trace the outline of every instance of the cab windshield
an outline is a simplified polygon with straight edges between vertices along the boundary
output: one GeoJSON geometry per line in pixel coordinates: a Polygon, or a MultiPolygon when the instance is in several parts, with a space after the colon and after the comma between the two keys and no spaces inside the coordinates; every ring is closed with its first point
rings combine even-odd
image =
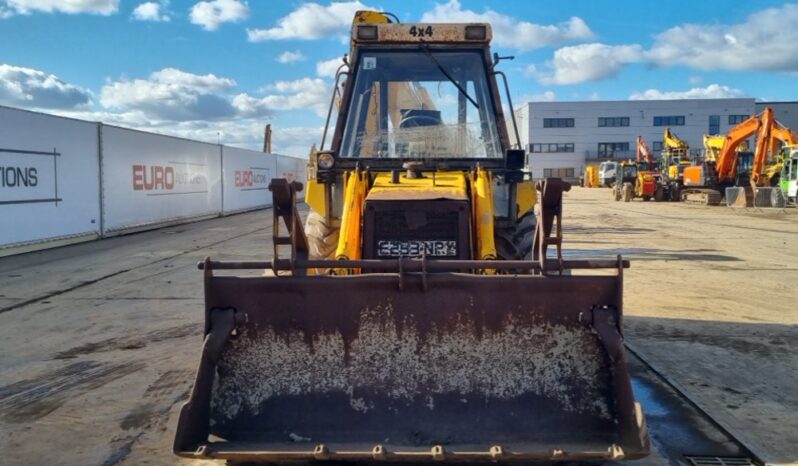
{"type": "Polygon", "coordinates": [[[438,51],[429,49],[420,51],[364,51],[360,57],[341,146],[338,156],[345,158],[385,158],[408,159],[443,158],[502,158],[501,145],[498,134],[494,105],[488,84],[484,60],[480,51],[438,51]]]}

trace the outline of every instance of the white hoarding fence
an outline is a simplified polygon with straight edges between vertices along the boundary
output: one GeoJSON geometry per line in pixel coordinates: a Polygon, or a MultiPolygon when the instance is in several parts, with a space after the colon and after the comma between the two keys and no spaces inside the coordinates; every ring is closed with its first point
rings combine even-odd
{"type": "Polygon", "coordinates": [[[100,220],[99,191],[99,168],[96,124],[0,106],[0,250],[6,248],[45,241],[73,240],[94,238],[99,234],[100,220]]]}
{"type": "Polygon", "coordinates": [[[280,177],[305,183],[307,160],[276,154],[270,154],[189,140],[0,106],[0,255],[8,254],[203,218],[271,206],[272,197],[268,189],[271,178],[280,177]]]}
{"type": "Polygon", "coordinates": [[[100,137],[102,154],[103,188],[104,234],[109,234],[220,214],[222,209],[221,152],[220,146],[183,139],[102,125],[100,137]]]}
{"type": "Polygon", "coordinates": [[[239,211],[248,210],[270,206],[272,201],[272,196],[268,188],[270,182],[276,171],[276,165],[275,158],[270,155],[260,152],[231,147],[223,146],[222,151],[223,177],[224,192],[223,201],[223,211],[225,215],[239,211]]]}
{"type": "MultiPolygon", "coordinates": [[[[271,154],[276,158],[277,172],[277,177],[281,177],[286,179],[289,181],[297,181],[305,185],[306,183],[306,174],[307,160],[276,154],[271,154]]],[[[297,194],[299,199],[304,199],[304,188],[303,191],[297,194]]]]}

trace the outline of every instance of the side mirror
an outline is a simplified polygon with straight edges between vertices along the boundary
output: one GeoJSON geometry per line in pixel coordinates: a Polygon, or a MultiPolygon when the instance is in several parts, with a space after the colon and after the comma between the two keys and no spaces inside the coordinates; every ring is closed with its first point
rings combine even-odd
{"type": "Polygon", "coordinates": [[[506,168],[509,170],[519,170],[523,169],[525,165],[526,153],[523,149],[507,149],[505,153],[505,158],[506,168]]]}

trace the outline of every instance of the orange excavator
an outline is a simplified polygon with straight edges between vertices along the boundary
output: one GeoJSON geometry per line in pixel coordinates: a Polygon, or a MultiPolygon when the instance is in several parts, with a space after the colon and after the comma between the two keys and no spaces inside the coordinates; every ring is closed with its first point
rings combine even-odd
{"type": "Polygon", "coordinates": [[[725,188],[755,186],[760,183],[766,160],[771,137],[771,132],[775,121],[772,108],[766,107],[762,113],[751,117],[730,130],[727,135],[723,146],[715,160],[706,160],[699,164],[684,168],[684,188],[681,194],[682,201],[706,205],[719,205],[724,196],[725,188]],[[738,147],[743,141],[756,134],[757,140],[754,154],[736,151],[738,147]]]}

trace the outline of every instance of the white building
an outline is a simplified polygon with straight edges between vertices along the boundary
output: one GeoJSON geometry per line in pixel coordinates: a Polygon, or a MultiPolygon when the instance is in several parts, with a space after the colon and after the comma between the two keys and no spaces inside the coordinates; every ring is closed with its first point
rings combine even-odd
{"type": "Polygon", "coordinates": [[[544,102],[530,102],[515,110],[522,147],[527,151],[527,164],[535,178],[557,176],[568,179],[578,178],[588,164],[611,158],[635,158],[636,137],[641,135],[655,153],[661,151],[664,129],[670,128],[672,133],[689,144],[691,150],[700,151],[703,147],[703,135],[724,133],[756,112],[754,98],[726,99],[646,100],[612,101],[544,102]]]}
{"type": "Polygon", "coordinates": [[[794,101],[787,101],[783,102],[756,102],[756,112],[759,113],[763,111],[765,107],[769,107],[773,108],[776,119],[778,122],[796,132],[798,132],[798,102],[794,101]]]}

